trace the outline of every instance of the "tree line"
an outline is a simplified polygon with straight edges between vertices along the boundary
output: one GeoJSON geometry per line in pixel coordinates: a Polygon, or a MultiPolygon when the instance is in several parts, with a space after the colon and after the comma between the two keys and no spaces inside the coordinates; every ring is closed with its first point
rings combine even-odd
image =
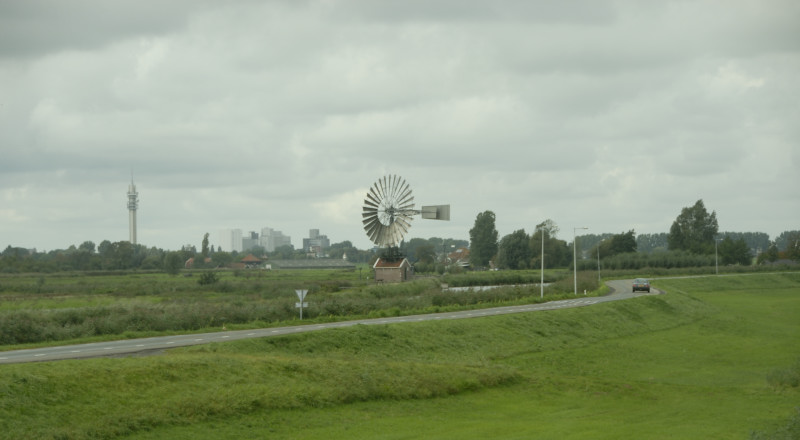
{"type": "MultiPolygon", "coordinates": [[[[735,265],[762,264],[785,261],[800,261],[800,230],[786,231],[771,241],[767,234],[758,232],[719,232],[716,213],[707,211],[701,199],[692,206],[683,208],[671,226],[669,233],[638,234],[633,230],[617,233],[583,234],[576,237],[578,259],[603,260],[605,266],[616,264],[623,266],[679,267],[710,264],[707,256],[712,255],[714,264],[735,265]]],[[[123,241],[113,242],[106,240],[97,245],[90,241],[66,249],[43,252],[8,246],[0,255],[0,272],[112,271],[117,270],[162,270],[176,274],[192,258],[194,269],[228,267],[249,253],[262,257],[280,260],[316,258],[290,245],[279,247],[270,252],[258,247],[242,252],[225,252],[208,245],[208,234],[204,234],[199,252],[193,245],[173,251],[123,241]]],[[[549,219],[535,226],[532,234],[520,229],[500,238],[495,226],[496,215],[490,210],[478,214],[466,240],[434,237],[427,239],[415,238],[401,243],[400,250],[421,272],[443,272],[447,262],[447,255],[459,248],[469,248],[469,260],[473,269],[496,268],[513,269],[572,267],[574,244],[558,238],[559,227],[549,219]]],[[[352,263],[371,263],[379,256],[375,251],[356,249],[349,240],[331,245],[325,252],[327,258],[340,259],[345,255],[352,263]]]]}
{"type": "MultiPolygon", "coordinates": [[[[277,248],[272,252],[267,252],[262,248],[249,250],[245,252],[224,252],[208,246],[208,234],[205,234],[199,252],[195,246],[186,246],[179,250],[166,250],[125,241],[113,242],[105,240],[98,245],[91,241],[86,241],[77,246],[73,245],[66,249],[59,249],[46,252],[38,252],[18,247],[7,246],[0,254],[0,272],[15,273],[78,271],[159,270],[176,273],[191,261],[191,268],[204,269],[228,267],[250,253],[270,259],[302,259],[311,258],[305,251],[295,249],[291,246],[284,246],[277,248]]],[[[356,263],[369,261],[374,255],[373,250],[361,250],[354,247],[350,241],[333,244],[327,251],[328,257],[340,259],[346,254],[349,261],[356,263]]]]}
{"type": "Polygon", "coordinates": [[[754,261],[759,264],[789,260],[800,262],[800,231],[785,231],[770,242],[768,234],[757,232],[720,232],[715,210],[709,213],[701,199],[691,206],[683,208],[672,224],[669,233],[636,235],[634,230],[613,234],[585,234],[576,236],[577,246],[557,238],[558,226],[551,220],[546,220],[535,227],[531,235],[521,228],[499,239],[495,225],[496,215],[491,211],[485,211],[477,215],[474,225],[470,232],[470,263],[475,268],[523,269],[540,267],[544,257],[544,267],[572,267],[575,254],[579,259],[602,261],[607,268],[684,267],[719,265],[751,265],[754,261]]]}

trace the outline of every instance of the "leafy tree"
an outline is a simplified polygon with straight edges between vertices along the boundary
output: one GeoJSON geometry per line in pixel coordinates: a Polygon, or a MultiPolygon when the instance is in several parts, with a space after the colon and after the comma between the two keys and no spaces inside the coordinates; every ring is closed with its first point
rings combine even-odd
{"type": "Polygon", "coordinates": [[[790,245],[793,244],[797,245],[798,239],[800,236],[800,230],[795,230],[791,231],[785,231],[780,234],[774,241],[779,251],[787,251],[790,245]]]}
{"type": "Polygon", "coordinates": [[[495,226],[495,214],[491,211],[485,211],[477,215],[473,228],[469,230],[470,236],[470,262],[473,267],[486,267],[492,258],[497,254],[498,248],[498,233],[495,226]]]}
{"type": "Polygon", "coordinates": [[[134,246],[128,241],[123,241],[111,243],[104,247],[105,240],[100,246],[102,263],[103,268],[112,270],[127,269],[133,267],[134,255],[134,246]]]}
{"type": "Polygon", "coordinates": [[[347,256],[347,260],[354,263],[361,262],[367,262],[372,253],[369,251],[360,250],[353,246],[352,242],[346,240],[340,243],[334,243],[326,250],[330,258],[338,259],[342,259],[345,254],[347,256]]]}
{"type": "Polygon", "coordinates": [[[720,261],[723,265],[732,265],[736,264],[743,265],[750,265],[752,261],[752,256],[749,248],[743,238],[734,241],[731,237],[727,236],[718,244],[718,250],[720,261]]]}
{"type": "Polygon", "coordinates": [[[629,230],[628,232],[619,234],[613,236],[611,240],[611,249],[614,254],[633,252],[637,252],[637,245],[636,238],[634,230],[629,230]]]}
{"type": "Polygon", "coordinates": [[[594,234],[591,233],[581,234],[579,244],[581,248],[579,251],[584,250],[589,250],[589,254],[596,254],[596,250],[600,243],[609,240],[615,235],[610,233],[594,234]]]}
{"type": "Polygon", "coordinates": [[[767,247],[766,251],[758,255],[757,260],[758,264],[762,264],[766,262],[776,262],[779,258],[779,251],[776,243],[772,241],[768,247],[767,247]]]}
{"type": "Polygon", "coordinates": [[[612,235],[609,239],[599,243],[591,253],[597,256],[598,250],[601,257],[605,258],[620,254],[635,252],[637,251],[637,242],[634,230],[631,230],[625,233],[612,235]]]}
{"type": "Polygon", "coordinates": [[[559,230],[558,226],[552,220],[548,219],[536,226],[536,232],[530,237],[530,246],[532,250],[532,257],[530,267],[541,267],[542,234],[544,234],[544,264],[545,268],[563,267],[569,264],[572,260],[571,253],[565,241],[559,240],[556,236],[559,230]]]}
{"type": "Polygon", "coordinates": [[[420,238],[412,238],[408,241],[404,240],[402,241],[400,246],[402,251],[407,257],[411,262],[415,262],[420,261],[420,257],[418,254],[417,249],[428,244],[427,240],[420,238]]]}
{"type": "Polygon", "coordinates": [[[668,237],[668,245],[670,250],[684,250],[699,254],[709,254],[714,253],[714,239],[718,231],[718,224],[715,212],[708,213],[701,199],[696,202],[694,206],[683,208],[680,214],[672,224],[668,237]]]}
{"type": "Polygon", "coordinates": [[[265,248],[264,247],[259,245],[255,245],[250,248],[247,252],[248,253],[258,256],[266,255],[267,253],[265,248]]]}
{"type": "Polygon", "coordinates": [[[278,259],[289,260],[294,259],[295,254],[293,245],[284,245],[275,248],[275,250],[271,254],[272,258],[278,259]]]}
{"type": "Polygon", "coordinates": [[[94,253],[95,251],[95,246],[94,242],[90,241],[84,241],[78,248],[78,250],[84,250],[89,252],[90,253],[94,253]]]}
{"type": "Polygon", "coordinates": [[[551,219],[547,219],[541,223],[536,226],[537,231],[543,230],[547,235],[551,237],[555,237],[559,231],[557,224],[551,219]]]}
{"type": "Polygon", "coordinates": [[[205,233],[202,241],[201,250],[202,257],[206,258],[209,254],[209,233],[205,233]]]}
{"type": "Polygon", "coordinates": [[[184,265],[184,261],[183,257],[182,252],[173,251],[166,254],[164,261],[164,271],[172,275],[176,275],[184,265]]]}
{"type": "Polygon", "coordinates": [[[721,232],[717,238],[729,237],[735,241],[742,239],[750,250],[751,254],[755,254],[762,251],[766,251],[770,244],[769,235],[761,232],[721,232]]]}
{"type": "Polygon", "coordinates": [[[530,238],[522,228],[504,237],[500,242],[496,262],[498,267],[512,269],[527,269],[533,253],[530,244],[530,238]]]}
{"type": "Polygon", "coordinates": [[[417,247],[415,252],[417,260],[423,263],[429,264],[433,264],[436,260],[436,254],[434,246],[426,243],[417,247]]]}
{"type": "Polygon", "coordinates": [[[662,251],[666,251],[668,247],[668,233],[656,233],[654,234],[640,234],[636,237],[637,245],[637,251],[643,253],[649,253],[662,251]]]}
{"type": "Polygon", "coordinates": [[[81,248],[73,253],[69,255],[72,264],[72,268],[76,270],[90,270],[95,269],[100,267],[98,263],[96,267],[92,264],[96,262],[93,252],[85,248],[81,248]]]}
{"type": "Polygon", "coordinates": [[[233,257],[230,252],[218,251],[213,253],[212,260],[212,265],[216,267],[225,267],[233,261],[233,257]]]}
{"type": "Polygon", "coordinates": [[[348,241],[342,241],[344,242],[331,244],[327,250],[327,253],[331,258],[340,259],[345,255],[347,255],[348,259],[354,257],[357,252],[357,249],[353,247],[352,242],[348,241]]]}
{"type": "Polygon", "coordinates": [[[111,258],[110,257],[110,255],[113,250],[112,247],[112,243],[108,240],[104,240],[99,244],[98,248],[98,252],[100,255],[101,259],[111,258]]]}
{"type": "Polygon", "coordinates": [[[788,259],[791,259],[796,261],[800,261],[800,231],[795,231],[788,234],[786,238],[786,248],[785,252],[788,259]]]}

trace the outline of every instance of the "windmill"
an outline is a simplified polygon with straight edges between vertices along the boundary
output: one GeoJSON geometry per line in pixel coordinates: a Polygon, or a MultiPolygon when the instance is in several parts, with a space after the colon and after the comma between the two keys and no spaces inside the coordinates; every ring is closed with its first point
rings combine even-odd
{"type": "Polygon", "coordinates": [[[450,220],[450,205],[442,205],[422,206],[421,210],[414,209],[414,198],[409,184],[401,177],[394,175],[389,175],[378,179],[367,192],[364,202],[362,215],[364,228],[371,241],[381,247],[397,247],[409,229],[414,215],[421,215],[423,219],[450,220]]]}

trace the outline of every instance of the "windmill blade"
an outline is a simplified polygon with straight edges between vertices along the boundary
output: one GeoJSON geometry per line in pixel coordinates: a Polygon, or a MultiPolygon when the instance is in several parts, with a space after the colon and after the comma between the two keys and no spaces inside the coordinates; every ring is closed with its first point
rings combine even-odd
{"type": "Polygon", "coordinates": [[[364,218],[361,223],[364,225],[365,229],[374,227],[374,225],[380,223],[376,216],[364,218]]]}
{"type": "Polygon", "coordinates": [[[408,233],[409,227],[410,229],[410,224],[401,219],[394,224],[398,227],[398,229],[402,231],[401,237],[401,239],[404,234],[408,233]]]}
{"type": "MultiPolygon", "coordinates": [[[[373,207],[376,211],[379,206],[379,202],[376,201],[371,198],[369,194],[368,193],[368,198],[364,199],[364,204],[373,207]]],[[[364,209],[367,209],[367,206],[365,206],[364,209]]]]}
{"type": "Polygon", "coordinates": [[[380,205],[382,198],[378,192],[377,187],[371,187],[369,193],[367,193],[367,197],[371,200],[378,204],[380,207],[380,205]]]}
{"type": "Polygon", "coordinates": [[[384,175],[383,179],[379,179],[379,194],[381,195],[381,199],[384,200],[388,198],[388,194],[386,188],[387,184],[386,186],[387,177],[385,176],[384,175]]]}
{"type": "Polygon", "coordinates": [[[398,209],[402,211],[413,210],[413,208],[415,204],[413,202],[413,196],[410,200],[406,201],[404,205],[400,206],[398,209]]]}
{"type": "MultiPolygon", "coordinates": [[[[400,197],[398,197],[398,200],[403,201],[404,201],[410,196],[412,192],[410,188],[406,184],[406,188],[402,191],[400,197]]],[[[413,197],[410,198],[413,200],[413,197]]]]}
{"type": "Polygon", "coordinates": [[[389,244],[388,241],[388,229],[383,225],[381,225],[377,230],[375,243],[379,245],[380,246],[384,246],[389,244]]]}
{"type": "Polygon", "coordinates": [[[365,230],[371,241],[372,241],[377,244],[378,244],[376,240],[377,237],[382,226],[379,222],[375,222],[370,224],[365,227],[365,230]]]}
{"type": "Polygon", "coordinates": [[[396,200],[400,200],[403,192],[404,184],[405,186],[405,181],[402,181],[401,178],[400,178],[396,176],[393,186],[394,186],[393,195],[396,199],[396,200]]]}

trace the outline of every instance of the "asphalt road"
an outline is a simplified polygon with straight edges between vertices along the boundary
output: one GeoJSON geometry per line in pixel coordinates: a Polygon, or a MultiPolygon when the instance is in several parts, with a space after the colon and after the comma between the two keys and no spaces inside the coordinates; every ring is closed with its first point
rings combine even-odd
{"type": "Polygon", "coordinates": [[[112,357],[146,355],[177,347],[187,346],[252,338],[268,337],[359,325],[373,325],[472,318],[588,306],[594,304],[663,293],[653,288],[651,293],[640,292],[634,293],[630,292],[632,280],[615,280],[606,282],[613,290],[611,294],[601,297],[586,297],[579,295],[573,299],[556,301],[540,304],[502,307],[477,310],[431,314],[369,319],[330,323],[248,330],[224,331],[209,333],[155,337],[52,347],[0,352],[0,364],[37,362],[100,357],[112,357]]]}

